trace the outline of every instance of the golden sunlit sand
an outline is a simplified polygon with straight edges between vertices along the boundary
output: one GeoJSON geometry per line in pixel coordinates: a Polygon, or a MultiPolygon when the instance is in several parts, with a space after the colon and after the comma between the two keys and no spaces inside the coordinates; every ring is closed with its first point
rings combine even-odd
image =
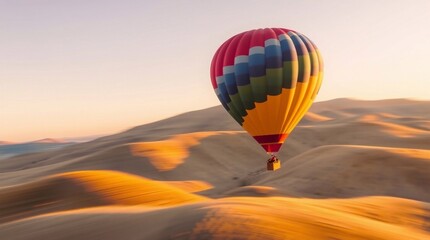
{"type": "Polygon", "coordinates": [[[205,197],[191,194],[181,189],[179,186],[190,191],[195,191],[198,186],[200,190],[208,188],[203,183],[185,182],[165,183],[158,181],[154,181],[140,177],[113,171],[80,171],[78,172],[70,172],[53,176],[37,181],[8,188],[0,189],[0,222],[8,221],[14,219],[25,216],[37,215],[41,213],[95,206],[116,205],[128,205],[163,206],[169,206],[205,200],[205,197]]]}
{"type": "Polygon", "coordinates": [[[317,114],[315,113],[310,112],[306,113],[304,121],[317,122],[323,122],[331,120],[333,120],[332,118],[317,114]]]}
{"type": "Polygon", "coordinates": [[[382,197],[370,197],[354,199],[340,200],[331,199],[323,200],[277,197],[263,198],[241,197],[219,199],[184,205],[149,209],[145,207],[113,207],[91,208],[47,214],[8,223],[0,226],[0,231],[7,236],[13,236],[13,239],[25,239],[30,235],[36,239],[43,239],[52,238],[52,234],[56,235],[61,234],[62,239],[74,239],[81,234],[85,236],[100,239],[136,239],[136,235],[141,239],[392,239],[396,240],[407,239],[420,240],[425,239],[430,235],[426,231],[429,226],[425,219],[429,213],[424,203],[410,200],[382,197]],[[25,228],[25,233],[18,230],[25,228]]]}
{"type": "Polygon", "coordinates": [[[188,149],[196,145],[200,144],[201,139],[216,135],[234,134],[238,132],[226,132],[219,131],[215,132],[200,132],[184,134],[177,135],[173,137],[166,140],[154,142],[147,142],[135,143],[130,146],[131,151],[133,156],[138,156],[147,157],[150,161],[158,170],[163,171],[168,171],[173,169],[184,162],[184,161],[189,155],[188,149]]]}
{"type": "Polygon", "coordinates": [[[0,160],[0,239],[246,239],[430,239],[430,134],[428,126],[430,119],[430,102],[405,100],[362,101],[347,99],[340,99],[315,104],[286,142],[279,155],[283,167],[275,172],[266,172],[265,162],[268,157],[257,143],[250,137],[219,107],[182,114],[166,120],[137,127],[121,133],[47,152],[28,154],[0,160]]]}

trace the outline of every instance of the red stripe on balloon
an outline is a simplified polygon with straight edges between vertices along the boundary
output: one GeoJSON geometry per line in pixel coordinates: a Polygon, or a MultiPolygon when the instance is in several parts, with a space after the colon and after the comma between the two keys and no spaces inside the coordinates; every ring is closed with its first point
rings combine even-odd
{"type": "Polygon", "coordinates": [[[229,66],[234,65],[234,61],[236,49],[238,48],[238,45],[245,32],[243,33],[241,33],[235,36],[230,43],[225,53],[224,58],[223,66],[229,66]]]}
{"type": "Polygon", "coordinates": [[[264,41],[268,40],[269,39],[278,39],[276,34],[273,30],[269,28],[265,28],[264,31],[264,41]]]}
{"type": "Polygon", "coordinates": [[[278,144],[273,144],[261,145],[266,151],[267,152],[271,153],[278,152],[280,149],[282,145],[282,143],[276,143],[278,144]]]}
{"type": "Polygon", "coordinates": [[[211,62],[210,72],[211,78],[211,82],[214,89],[216,89],[218,87],[216,81],[216,76],[215,71],[216,61],[218,54],[220,50],[220,48],[219,48],[214,55],[214,56],[211,62]]]}
{"type": "Polygon", "coordinates": [[[285,28],[285,30],[280,28],[274,28],[273,30],[276,34],[278,38],[279,35],[286,34],[291,30],[284,31],[286,30],[285,28]]]}
{"type": "Polygon", "coordinates": [[[222,44],[217,53],[213,58],[214,64],[212,64],[214,75],[212,79],[212,83],[215,89],[217,86],[216,81],[216,77],[224,75],[223,74],[223,68],[224,56],[227,49],[232,40],[236,37],[234,36],[222,44]]]}
{"type": "Polygon", "coordinates": [[[261,29],[257,29],[252,32],[253,33],[252,36],[250,44],[250,48],[258,46],[264,47],[264,42],[263,31],[265,30],[261,29]]]}
{"type": "Polygon", "coordinates": [[[249,55],[250,42],[251,40],[252,35],[252,31],[248,31],[246,32],[245,32],[240,41],[236,50],[235,56],[248,55],[249,55]]]}
{"type": "Polygon", "coordinates": [[[283,143],[284,141],[288,136],[288,134],[275,134],[271,135],[267,135],[253,136],[256,141],[261,144],[272,143],[283,143]]]}

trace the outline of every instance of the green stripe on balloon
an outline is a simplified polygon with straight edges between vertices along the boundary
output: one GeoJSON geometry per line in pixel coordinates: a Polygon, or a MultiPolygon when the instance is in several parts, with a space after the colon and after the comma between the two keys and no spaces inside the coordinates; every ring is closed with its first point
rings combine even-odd
{"type": "Polygon", "coordinates": [[[238,122],[241,126],[244,121],[242,117],[241,116],[237,114],[237,112],[233,110],[235,108],[232,103],[228,103],[227,105],[229,106],[230,110],[228,112],[236,121],[237,122],[238,122]]]}
{"type": "Polygon", "coordinates": [[[237,109],[237,113],[241,115],[239,116],[246,116],[247,114],[246,110],[243,105],[242,102],[242,101],[238,93],[231,95],[229,95],[232,103],[235,107],[237,109]]]}
{"type": "Polygon", "coordinates": [[[266,101],[267,99],[267,89],[266,76],[262,76],[260,77],[250,77],[251,87],[255,102],[261,103],[266,101]]]}
{"type": "Polygon", "coordinates": [[[297,83],[298,73],[297,64],[299,63],[296,61],[284,61],[283,64],[283,72],[282,70],[283,76],[283,88],[290,89],[295,88],[297,83]]]}
{"type": "Polygon", "coordinates": [[[298,75],[298,80],[296,81],[300,82],[305,83],[309,81],[310,71],[310,64],[309,55],[307,54],[298,57],[299,68],[298,75]]]}
{"type": "Polygon", "coordinates": [[[267,92],[269,96],[270,95],[275,96],[281,94],[282,90],[282,68],[275,68],[273,69],[266,69],[267,92]]]}
{"type": "Polygon", "coordinates": [[[238,86],[238,91],[244,105],[247,110],[250,110],[255,108],[254,99],[251,86],[249,83],[248,85],[240,86],[238,86]]]}

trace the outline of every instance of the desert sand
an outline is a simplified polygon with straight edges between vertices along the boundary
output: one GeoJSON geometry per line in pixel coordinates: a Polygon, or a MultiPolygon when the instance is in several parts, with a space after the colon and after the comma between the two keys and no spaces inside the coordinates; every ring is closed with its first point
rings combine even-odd
{"type": "Polygon", "coordinates": [[[187,113],[84,143],[76,144],[57,150],[22,155],[0,160],[0,239],[240,239],[430,239],[430,102],[402,99],[367,101],[348,99],[336,99],[329,101],[316,103],[294,131],[282,148],[279,157],[282,161],[282,168],[274,172],[265,171],[265,161],[267,157],[262,148],[240,128],[220,106],[187,113]]]}

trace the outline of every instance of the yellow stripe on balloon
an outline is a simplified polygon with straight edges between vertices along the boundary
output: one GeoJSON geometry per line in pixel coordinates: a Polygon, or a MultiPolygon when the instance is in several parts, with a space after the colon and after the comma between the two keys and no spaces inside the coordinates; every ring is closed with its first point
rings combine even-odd
{"type": "Polygon", "coordinates": [[[286,112],[287,112],[291,105],[293,94],[296,90],[295,88],[291,89],[282,89],[281,95],[273,96],[268,96],[267,101],[262,103],[257,103],[255,108],[251,110],[247,110],[247,116],[244,117],[244,122],[242,126],[245,130],[249,132],[252,136],[267,135],[283,133],[280,130],[282,127],[286,117],[286,112]],[[277,111],[278,116],[284,115],[285,117],[277,117],[275,118],[270,115],[264,113],[277,111]],[[256,119],[266,124],[256,125],[254,124],[256,119]],[[273,104],[279,104],[279,109],[273,109],[273,104]]]}

